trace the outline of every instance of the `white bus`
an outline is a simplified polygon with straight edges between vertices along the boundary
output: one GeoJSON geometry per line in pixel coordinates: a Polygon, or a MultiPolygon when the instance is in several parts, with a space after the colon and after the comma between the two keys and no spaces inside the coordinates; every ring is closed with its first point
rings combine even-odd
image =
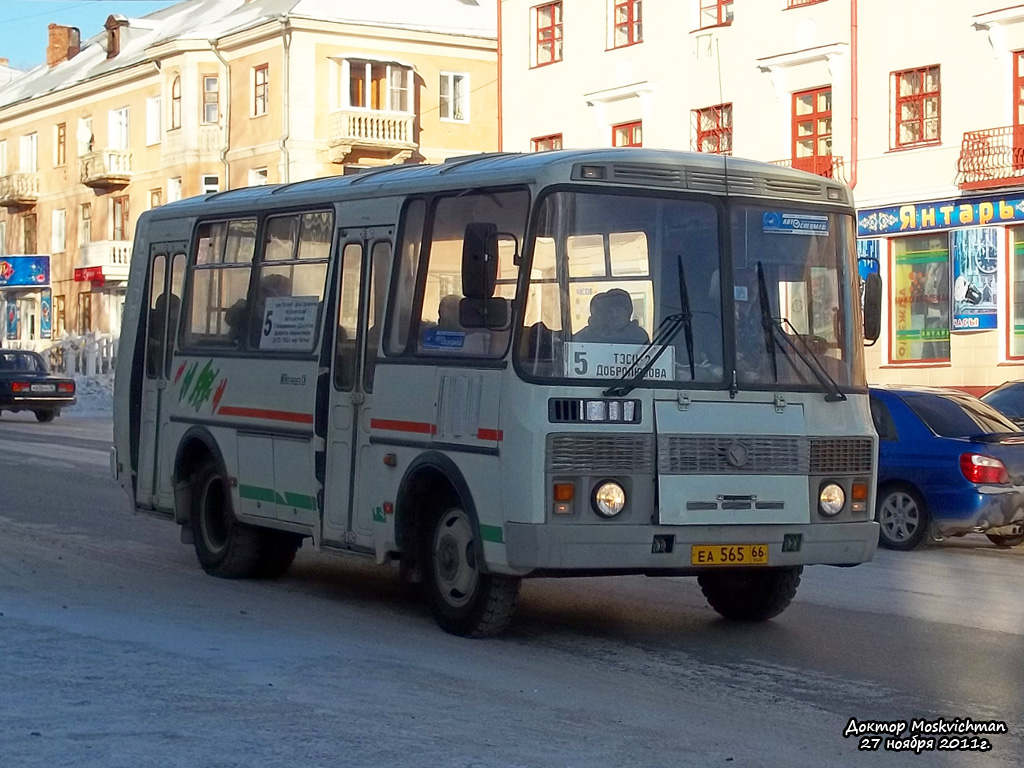
{"type": "Polygon", "coordinates": [[[403,577],[423,582],[435,619],[448,632],[475,637],[501,632],[512,617],[522,577],[602,575],[696,576],[711,606],[726,618],[761,621],[779,614],[794,596],[805,564],[856,565],[873,557],[878,533],[873,511],[877,443],[869,413],[862,338],[878,336],[877,283],[868,285],[868,321],[863,324],[856,261],[854,210],[848,188],[822,177],[736,158],[641,149],[476,155],[436,165],[386,167],[355,175],[215,193],[159,207],[139,216],[117,366],[112,471],[139,510],[175,520],[206,572],[223,578],[283,575],[306,538],[319,551],[360,555],[399,565],[403,577]]]}

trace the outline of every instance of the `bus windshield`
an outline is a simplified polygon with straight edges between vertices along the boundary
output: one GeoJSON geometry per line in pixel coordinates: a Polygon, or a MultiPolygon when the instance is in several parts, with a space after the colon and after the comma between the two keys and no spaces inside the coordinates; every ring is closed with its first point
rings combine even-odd
{"type": "Polygon", "coordinates": [[[537,213],[523,329],[516,352],[520,368],[528,377],[602,384],[636,372],[656,355],[645,375],[644,385],[725,387],[823,389],[828,377],[839,385],[865,385],[857,306],[851,299],[855,260],[852,217],[826,212],[809,212],[789,203],[733,204],[725,211],[713,201],[559,190],[542,199],[537,213]],[[729,250],[722,241],[720,219],[728,215],[729,250]]]}

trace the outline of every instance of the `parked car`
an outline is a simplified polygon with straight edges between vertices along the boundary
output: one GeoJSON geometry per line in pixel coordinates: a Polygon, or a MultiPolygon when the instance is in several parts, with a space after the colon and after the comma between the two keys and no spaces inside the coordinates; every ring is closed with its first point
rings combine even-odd
{"type": "Polygon", "coordinates": [[[893,549],[912,550],[930,534],[935,539],[981,532],[999,546],[1014,546],[1024,542],[1024,436],[1013,422],[989,405],[968,394],[940,388],[899,386],[873,386],[870,390],[870,404],[875,427],[879,435],[879,470],[875,517],[880,524],[880,545],[893,549]]]}
{"type": "Polygon", "coordinates": [[[4,411],[33,411],[38,421],[49,422],[65,408],[75,404],[75,381],[69,378],[52,375],[41,355],[31,351],[0,349],[0,415],[4,411]]]}
{"type": "Polygon", "coordinates": [[[995,408],[1008,417],[1020,428],[1024,428],[1024,381],[1008,381],[983,395],[980,399],[995,408]]]}

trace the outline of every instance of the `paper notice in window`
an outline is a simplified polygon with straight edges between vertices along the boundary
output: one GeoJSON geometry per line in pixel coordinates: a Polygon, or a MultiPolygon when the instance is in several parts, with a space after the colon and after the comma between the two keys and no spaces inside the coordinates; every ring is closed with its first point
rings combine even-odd
{"type": "Polygon", "coordinates": [[[264,308],[261,331],[260,349],[267,350],[298,351],[312,351],[315,342],[319,300],[318,296],[294,296],[292,297],[268,297],[264,308]]]}

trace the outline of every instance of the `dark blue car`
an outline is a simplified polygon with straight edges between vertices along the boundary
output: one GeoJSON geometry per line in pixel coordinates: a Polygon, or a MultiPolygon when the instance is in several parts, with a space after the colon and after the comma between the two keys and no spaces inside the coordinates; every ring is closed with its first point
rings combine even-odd
{"type": "Polygon", "coordinates": [[[969,394],[939,388],[897,386],[872,386],[870,393],[872,417],[879,436],[879,466],[875,516],[880,525],[880,545],[893,549],[911,550],[930,534],[934,539],[981,532],[999,546],[1014,546],[1024,541],[1024,436],[1009,418],[969,394]]]}

